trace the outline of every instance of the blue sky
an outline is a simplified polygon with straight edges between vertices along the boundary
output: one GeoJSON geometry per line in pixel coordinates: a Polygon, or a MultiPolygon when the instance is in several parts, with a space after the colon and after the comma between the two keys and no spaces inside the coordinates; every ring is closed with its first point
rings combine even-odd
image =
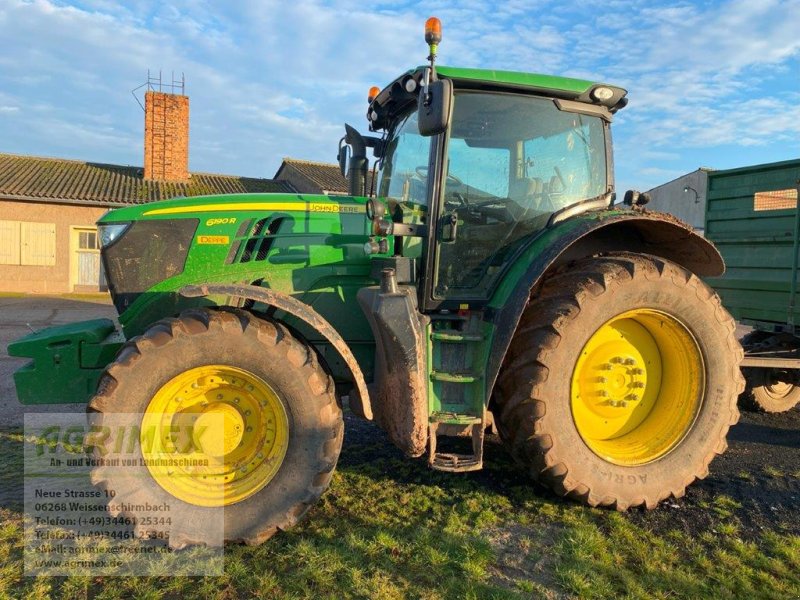
{"type": "Polygon", "coordinates": [[[333,162],[345,120],[365,131],[366,92],[371,85],[383,85],[427,56],[421,32],[426,17],[437,14],[444,23],[441,64],[540,72],[606,81],[628,88],[630,104],[614,121],[618,189],[647,189],[702,166],[725,168],[800,157],[800,0],[737,0],[710,2],[668,2],[633,0],[418,2],[341,0],[276,2],[268,0],[193,1],[105,0],[0,0],[0,151],[134,165],[142,165],[143,114],[130,92],[145,81],[148,70],[185,73],[191,102],[190,169],[271,178],[285,156],[333,162]]]}

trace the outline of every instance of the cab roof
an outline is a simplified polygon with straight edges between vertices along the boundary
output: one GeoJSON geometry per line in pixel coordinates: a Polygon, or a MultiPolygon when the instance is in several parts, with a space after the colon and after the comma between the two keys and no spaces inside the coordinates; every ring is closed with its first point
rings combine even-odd
{"type": "MultiPolygon", "coordinates": [[[[441,76],[455,80],[499,84],[505,87],[529,88],[533,90],[546,90],[559,91],[579,95],[586,92],[596,84],[590,81],[550,75],[512,71],[464,68],[457,67],[439,66],[436,72],[441,76]]],[[[421,66],[409,72],[420,71],[426,67],[421,66]]]]}
{"type": "MultiPolygon", "coordinates": [[[[452,79],[457,89],[467,89],[524,92],[542,96],[583,102],[606,107],[613,113],[625,106],[627,91],[620,87],[592,81],[541,74],[499,70],[436,66],[437,77],[452,79]],[[592,94],[593,90],[600,87],[613,89],[613,94],[607,101],[598,101],[592,94]]],[[[389,125],[394,116],[405,110],[408,105],[415,100],[427,65],[421,65],[402,74],[379,93],[369,106],[368,115],[371,131],[383,129],[389,125]],[[412,79],[417,83],[413,91],[409,92],[406,84],[412,79]]]]}

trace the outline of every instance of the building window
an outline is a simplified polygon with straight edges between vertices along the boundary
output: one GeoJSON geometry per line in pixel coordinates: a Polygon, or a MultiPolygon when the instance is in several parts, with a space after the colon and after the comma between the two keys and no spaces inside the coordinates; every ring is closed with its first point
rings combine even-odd
{"type": "Polygon", "coordinates": [[[0,264],[11,265],[40,266],[54,266],[56,262],[55,254],[56,248],[55,223],[38,223],[0,220],[0,264]]]}
{"type": "Polygon", "coordinates": [[[80,231],[79,234],[79,250],[94,250],[99,249],[97,242],[97,236],[96,232],[90,231],[80,231]]]}
{"type": "Polygon", "coordinates": [[[794,189],[790,189],[770,191],[756,192],[754,196],[754,211],[764,211],[793,209],[797,208],[798,191],[795,187],[794,189]]]}

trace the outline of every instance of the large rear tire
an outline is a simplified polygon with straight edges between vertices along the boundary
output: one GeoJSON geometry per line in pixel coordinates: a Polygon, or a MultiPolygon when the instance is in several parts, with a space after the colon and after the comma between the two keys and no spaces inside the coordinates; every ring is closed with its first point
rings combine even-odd
{"type": "Polygon", "coordinates": [[[137,535],[147,534],[148,515],[138,514],[136,506],[168,504],[171,522],[168,533],[170,547],[198,544],[216,545],[224,540],[257,544],[296,523],[327,489],[343,443],[343,416],[335,397],[333,380],[318,362],[316,353],[279,323],[266,321],[240,310],[192,310],[154,324],[143,335],[128,342],[100,380],[98,391],[87,407],[91,423],[100,426],[113,423],[117,413],[133,414],[142,433],[141,442],[134,450],[138,466],[123,468],[105,465],[93,469],[92,481],[115,495],[109,505],[112,512],[137,519],[137,535]],[[192,425],[192,435],[206,436],[189,444],[160,443],[168,438],[170,425],[179,430],[187,423],[192,425]],[[158,467],[165,459],[202,457],[208,467],[158,467]],[[212,523],[222,524],[214,536],[212,523]]]}
{"type": "Polygon", "coordinates": [[[690,483],[707,475],[710,461],[725,450],[727,429],[738,421],[737,397],[745,385],[738,367],[743,353],[734,335],[735,324],[715,293],[696,277],[672,262],[647,255],[621,254],[578,261],[566,272],[549,277],[531,300],[522,317],[501,371],[494,400],[500,434],[515,458],[535,478],[559,493],[593,506],[612,506],[619,510],[642,505],[652,508],[668,496],[681,497],[690,483]]]}

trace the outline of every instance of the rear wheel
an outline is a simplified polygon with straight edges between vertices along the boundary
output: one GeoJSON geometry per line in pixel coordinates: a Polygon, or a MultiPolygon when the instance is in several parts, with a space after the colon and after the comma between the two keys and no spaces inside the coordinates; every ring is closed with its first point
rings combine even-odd
{"type": "MultiPolygon", "coordinates": [[[[113,493],[112,511],[136,518],[138,523],[152,522],[152,515],[138,514],[137,506],[169,505],[169,544],[174,547],[230,541],[259,544],[279,530],[292,526],[328,487],[340,451],[343,433],[342,414],[334,395],[334,383],[319,363],[315,352],[279,324],[259,319],[243,311],[196,310],[154,324],[143,336],[129,341],[103,376],[88,409],[92,425],[112,425],[121,412],[131,415],[140,433],[133,467],[98,466],[91,474],[94,482],[113,493]],[[221,524],[215,533],[213,523],[221,524]]],[[[152,528],[137,534],[152,535],[152,528]]]]}
{"type": "Polygon", "coordinates": [[[622,254],[579,261],[567,272],[550,277],[524,313],[503,366],[495,399],[500,433],[514,456],[534,477],[558,492],[594,505],[614,506],[620,510],[641,504],[651,508],[668,496],[680,497],[692,480],[706,476],[711,459],[726,448],[725,435],[738,418],[736,399],[744,384],[738,366],[743,353],[734,336],[735,324],[712,291],[688,271],[668,261],[649,256],[622,254]]]}

